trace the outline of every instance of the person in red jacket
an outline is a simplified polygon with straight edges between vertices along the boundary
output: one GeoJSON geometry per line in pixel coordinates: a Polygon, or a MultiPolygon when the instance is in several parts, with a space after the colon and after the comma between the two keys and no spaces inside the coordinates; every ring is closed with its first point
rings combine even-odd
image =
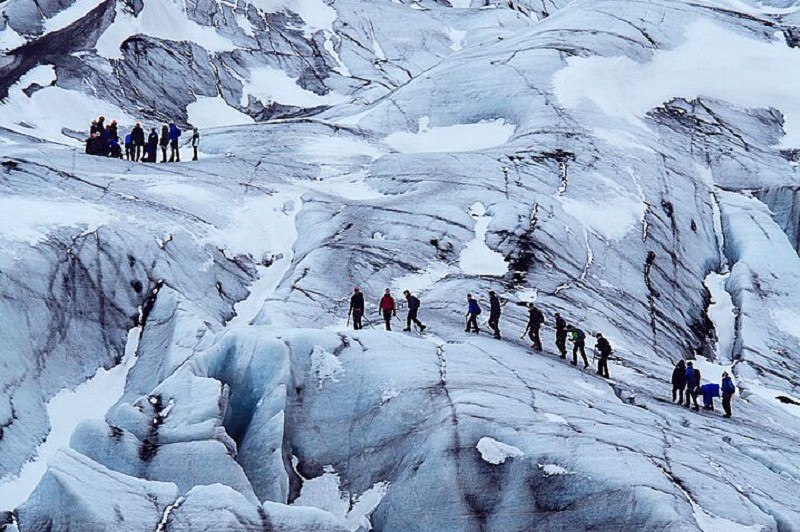
{"type": "Polygon", "coordinates": [[[392,316],[396,316],[396,306],[393,297],[391,296],[389,288],[386,288],[384,294],[381,299],[379,305],[379,310],[382,314],[385,322],[385,327],[387,331],[391,331],[391,320],[392,316]]]}

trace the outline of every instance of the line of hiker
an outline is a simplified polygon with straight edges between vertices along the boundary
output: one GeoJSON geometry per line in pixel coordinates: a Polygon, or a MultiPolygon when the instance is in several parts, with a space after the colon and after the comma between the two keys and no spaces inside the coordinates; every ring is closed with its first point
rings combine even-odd
{"type": "Polygon", "coordinates": [[[693,402],[695,412],[699,410],[697,396],[702,395],[705,410],[714,411],[713,399],[721,395],[724,412],[724,417],[728,418],[732,417],[731,400],[737,390],[728,372],[724,371],[721,377],[721,384],[713,383],[702,384],[702,377],[699,369],[695,368],[692,361],[679,360],[676,364],[672,376],[672,401],[690,408],[693,402]]]}
{"type": "MultiPolygon", "coordinates": [[[[116,158],[137,162],[157,162],[157,154],[160,147],[162,157],[160,162],[180,162],[180,149],[179,145],[182,131],[174,122],[162,125],[160,137],[155,127],[151,127],[149,135],[145,136],[145,130],[138,121],[124,139],[124,152],[121,144],[117,122],[113,120],[106,126],[104,116],[100,116],[97,120],[92,121],[89,136],[86,140],[86,154],[116,158]],[[169,160],[167,160],[168,149],[170,154],[169,160]]],[[[193,161],[198,160],[198,151],[200,140],[199,128],[194,127],[189,143],[193,150],[193,161]]]]}
{"type": "MultiPolygon", "coordinates": [[[[582,329],[568,323],[557,311],[554,315],[555,321],[555,343],[562,359],[567,358],[567,348],[566,344],[568,337],[573,344],[571,364],[577,366],[579,353],[584,364],[584,370],[590,366],[585,350],[586,334],[582,329]]],[[[520,339],[528,335],[533,350],[542,351],[540,329],[545,320],[543,313],[532,303],[528,303],[528,323],[520,339]]],[[[352,316],[354,330],[363,329],[362,321],[365,317],[365,300],[360,288],[356,287],[350,299],[348,314],[348,324],[352,316]]],[[[598,361],[597,374],[609,379],[608,360],[612,353],[611,343],[599,332],[595,336],[596,340],[595,349],[598,361]]],[[[406,300],[408,310],[404,332],[410,332],[414,324],[421,333],[427,328],[418,318],[418,313],[421,303],[419,299],[408,290],[404,290],[403,295],[406,300]]],[[[397,305],[388,287],[378,303],[378,311],[383,317],[385,330],[391,331],[392,318],[397,318],[397,305]]],[[[465,332],[480,333],[478,317],[481,313],[480,303],[471,294],[467,294],[467,310],[465,315],[466,325],[465,332]]],[[[495,291],[489,291],[490,314],[488,324],[495,339],[501,339],[499,324],[502,305],[495,291]]],[[[367,318],[368,326],[373,326],[367,318]]]]}

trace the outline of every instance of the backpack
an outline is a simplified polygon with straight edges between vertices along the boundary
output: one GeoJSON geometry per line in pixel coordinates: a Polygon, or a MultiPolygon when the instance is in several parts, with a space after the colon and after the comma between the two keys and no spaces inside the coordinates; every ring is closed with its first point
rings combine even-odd
{"type": "Polygon", "coordinates": [[[579,329],[578,328],[576,332],[577,334],[577,338],[580,340],[585,340],[585,333],[583,330],[579,329]]]}
{"type": "Polygon", "coordinates": [[[695,368],[693,371],[693,377],[692,377],[695,386],[699,386],[701,381],[701,374],[699,370],[695,368]]]}
{"type": "Polygon", "coordinates": [[[414,310],[418,309],[420,306],[420,301],[418,298],[414,296],[410,296],[408,300],[408,305],[409,309],[414,310]]]}
{"type": "Polygon", "coordinates": [[[729,378],[727,378],[723,380],[722,387],[722,393],[725,394],[734,394],[736,390],[735,386],[729,378]]]}

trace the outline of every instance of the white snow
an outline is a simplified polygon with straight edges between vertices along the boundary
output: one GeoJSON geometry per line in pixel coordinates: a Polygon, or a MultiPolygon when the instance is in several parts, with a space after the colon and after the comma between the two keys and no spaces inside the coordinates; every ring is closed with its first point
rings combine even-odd
{"type": "Polygon", "coordinates": [[[107,117],[115,119],[121,123],[125,121],[133,122],[135,120],[121,109],[110,103],[105,102],[81,92],[74,91],[51,85],[56,79],[55,68],[51,65],[39,65],[26,72],[17,82],[9,88],[8,97],[0,103],[0,126],[25,134],[56,142],[76,144],[75,140],[61,134],[62,128],[83,131],[88,130],[90,119],[102,113],[107,117]],[[28,97],[22,90],[36,83],[43,87],[28,97]]]}
{"type": "Polygon", "coordinates": [[[60,30],[69,26],[82,18],[95,8],[101,4],[104,0],[76,0],[64,10],[60,11],[51,18],[44,21],[44,31],[43,35],[60,30]]]}
{"type": "Polygon", "coordinates": [[[639,225],[645,214],[646,206],[639,198],[619,190],[617,186],[608,180],[597,175],[597,179],[609,184],[611,190],[617,189],[618,193],[601,198],[589,197],[587,201],[576,199],[567,195],[557,196],[565,212],[579,221],[588,229],[608,240],[620,240],[639,225]],[[602,204],[603,208],[598,208],[598,204],[602,204]]]}
{"type": "Polygon", "coordinates": [[[13,29],[7,25],[6,28],[0,31],[0,52],[12,50],[26,43],[28,41],[13,29]]]}
{"type": "Polygon", "coordinates": [[[556,464],[537,464],[539,468],[543,471],[546,477],[552,476],[569,475],[576,474],[563,467],[556,464]]]}
{"type": "Polygon", "coordinates": [[[471,5],[472,0],[449,0],[450,4],[453,8],[469,8],[471,5]]]}
{"type": "Polygon", "coordinates": [[[18,476],[0,478],[0,509],[11,509],[24,502],[33,491],[46,471],[49,459],[55,455],[57,451],[68,444],[70,437],[78,424],[86,420],[104,420],[107,410],[116,403],[122,395],[128,373],[135,364],[141,328],[137,327],[129,331],[124,356],[120,364],[108,370],[100,368],[93,377],[73,390],[62,390],[47,403],[47,411],[51,429],[46,439],[37,449],[36,459],[24,464],[18,476]]]}
{"type": "Polygon", "coordinates": [[[312,139],[301,146],[299,152],[311,161],[324,164],[335,160],[339,161],[343,159],[346,161],[353,158],[367,158],[371,161],[381,157],[385,152],[375,145],[363,140],[350,138],[332,137],[325,137],[319,136],[312,139]]]}
{"type": "Polygon", "coordinates": [[[318,388],[322,389],[325,381],[329,380],[335,383],[339,382],[338,377],[344,372],[342,363],[337,356],[329,352],[320,346],[315,346],[311,356],[311,371],[318,379],[318,388]]]}
{"type": "Polygon", "coordinates": [[[195,102],[190,103],[187,107],[188,122],[192,125],[199,128],[208,128],[246,124],[250,124],[254,123],[254,119],[229,105],[221,96],[211,97],[199,96],[195,102]]]}
{"type": "Polygon", "coordinates": [[[399,152],[407,153],[467,152],[495,147],[506,144],[517,128],[503,119],[498,119],[491,121],[483,121],[471,124],[458,124],[440,127],[429,127],[429,118],[426,116],[419,119],[418,131],[414,133],[404,131],[392,133],[385,138],[385,142],[393,149],[399,152]]]}
{"type": "Polygon", "coordinates": [[[490,249],[485,242],[487,230],[492,217],[487,215],[485,206],[481,202],[476,202],[469,208],[469,213],[475,220],[475,239],[470,242],[462,249],[459,259],[460,270],[464,273],[470,275],[481,275],[504,276],[508,271],[508,264],[503,255],[490,249]]]}
{"type": "Polygon", "coordinates": [[[328,465],[323,468],[324,473],[320,476],[312,479],[304,479],[300,494],[292,506],[304,506],[317,508],[328,512],[337,517],[344,519],[349,529],[353,532],[372,529],[369,517],[378,505],[387,492],[389,486],[389,482],[378,482],[351,503],[349,495],[341,493],[340,478],[332,466],[328,465]]]}
{"type": "Polygon", "coordinates": [[[674,49],[655,51],[651,62],[641,63],[626,57],[569,57],[565,68],[555,74],[553,80],[554,91],[562,106],[576,108],[586,101],[591,102],[607,115],[626,119],[637,124],[652,109],[676,97],[692,99],[701,96],[719,98],[745,108],[777,108],[785,114],[785,136],[781,147],[800,147],[800,100],[796,97],[795,80],[800,79],[800,55],[782,41],[764,42],[751,39],[723,28],[707,20],[699,20],[688,27],[685,41],[674,49]]]}
{"type": "Polygon", "coordinates": [[[44,240],[56,227],[74,227],[79,228],[84,232],[90,232],[116,218],[112,213],[89,203],[85,203],[65,201],[54,201],[15,197],[0,197],[0,239],[10,241],[18,241],[27,242],[33,245],[44,240]]]}
{"type": "Polygon", "coordinates": [[[143,3],[143,8],[137,18],[123,8],[124,4],[118,4],[114,21],[99,38],[95,46],[97,54],[108,59],[121,59],[123,56],[120,49],[121,44],[129,37],[137,34],[146,35],[161,39],[179,42],[184,41],[193,42],[212,53],[232,51],[237,47],[228,39],[218,34],[215,28],[199,25],[187,16],[185,2],[178,0],[149,0],[143,3]]]}
{"type": "Polygon", "coordinates": [[[349,97],[333,92],[323,95],[319,95],[300,86],[297,78],[292,78],[282,70],[269,66],[255,68],[250,71],[249,79],[243,81],[241,105],[246,106],[249,94],[266,105],[273,103],[306,108],[335,105],[349,101],[349,97]]]}
{"type": "Polygon", "coordinates": [[[478,442],[476,447],[480,453],[483,460],[491,464],[496,465],[503,464],[509,458],[516,458],[524,456],[524,453],[518,448],[498,441],[490,437],[483,437],[478,442]]]}
{"type": "Polygon", "coordinates": [[[725,284],[730,274],[719,274],[711,271],[707,276],[704,282],[711,295],[711,303],[708,309],[708,315],[714,325],[717,337],[717,342],[715,346],[716,360],[721,361],[731,361],[736,331],[736,311],[730,293],[726,291],[725,284]]]}
{"type": "Polygon", "coordinates": [[[304,24],[303,28],[308,38],[313,33],[320,30],[333,31],[333,24],[337,18],[337,14],[334,8],[330,5],[322,0],[249,0],[247,3],[266,13],[277,13],[283,11],[291,12],[296,14],[303,20],[304,24]]]}
{"type": "Polygon", "coordinates": [[[446,29],[451,42],[451,49],[454,51],[460,51],[463,47],[464,41],[467,35],[467,31],[459,30],[455,28],[450,27],[446,29]]]}
{"type": "Polygon", "coordinates": [[[206,241],[224,250],[230,255],[247,254],[259,258],[266,252],[288,254],[296,238],[294,223],[298,198],[288,194],[277,194],[269,196],[248,197],[239,204],[227,204],[220,207],[230,213],[230,220],[226,225],[211,232],[206,241]]]}
{"type": "Polygon", "coordinates": [[[549,421],[554,423],[563,424],[568,424],[567,420],[563,417],[562,416],[550,413],[544,413],[545,418],[549,421]]]}
{"type": "Polygon", "coordinates": [[[392,285],[397,291],[401,292],[407,289],[413,293],[418,294],[433,287],[439,281],[451,274],[456,272],[457,270],[451,266],[442,262],[432,262],[425,267],[422,271],[415,273],[410,273],[393,281],[392,285]]]}

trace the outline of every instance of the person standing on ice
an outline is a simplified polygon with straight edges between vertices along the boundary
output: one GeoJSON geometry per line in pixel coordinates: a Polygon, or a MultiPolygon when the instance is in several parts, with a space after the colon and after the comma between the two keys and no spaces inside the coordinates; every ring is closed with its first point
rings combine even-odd
{"type": "Polygon", "coordinates": [[[499,321],[501,314],[501,306],[499,298],[494,291],[489,291],[490,313],[488,324],[493,332],[493,337],[496,339],[501,339],[499,327],[499,321]]]}
{"type": "Polygon", "coordinates": [[[586,336],[583,330],[575,327],[571,324],[567,325],[567,330],[571,335],[571,340],[573,343],[573,359],[571,362],[572,365],[577,365],[577,357],[579,351],[584,361],[584,369],[588,368],[589,364],[587,356],[585,352],[585,340],[586,336]]]}
{"type": "Polygon", "coordinates": [[[567,340],[567,324],[565,319],[557,311],[554,316],[555,318],[556,339],[555,341],[557,348],[560,353],[560,358],[565,359],[567,354],[566,342],[567,340]]]}
{"type": "Polygon", "coordinates": [[[350,304],[348,316],[352,315],[354,330],[362,330],[362,319],[365,308],[365,303],[363,293],[361,292],[359,287],[355,287],[354,292],[350,299],[350,304]]]}
{"type": "Polygon", "coordinates": [[[477,317],[482,312],[477,300],[473,298],[472,294],[467,294],[468,309],[466,315],[466,327],[465,332],[470,332],[479,333],[480,331],[477,321],[477,317]]]}
{"type": "Polygon", "coordinates": [[[728,372],[722,372],[722,383],[721,387],[723,408],[725,413],[723,417],[729,418],[732,417],[731,402],[732,396],[736,393],[736,388],[732,381],[731,377],[729,376],[728,372]]]}
{"type": "Polygon", "coordinates": [[[595,348],[599,354],[597,372],[601,376],[605,378],[609,378],[608,359],[613,351],[610,343],[599,331],[596,335],[596,343],[595,348]]]}
{"type": "Polygon", "coordinates": [[[544,321],[544,317],[541,311],[531,301],[528,305],[529,316],[525,331],[521,337],[522,339],[527,333],[532,343],[532,348],[537,351],[541,351],[542,347],[540,337],[540,327],[544,321]]]}
{"type": "Polygon", "coordinates": [[[385,328],[387,331],[391,331],[391,318],[396,315],[396,306],[393,297],[391,296],[389,288],[386,288],[384,294],[381,299],[379,305],[379,312],[382,313],[385,324],[385,328]]]}
{"type": "Polygon", "coordinates": [[[407,322],[407,326],[404,330],[404,332],[410,332],[412,324],[416,324],[421,333],[425,330],[426,326],[418,320],[417,316],[420,305],[420,300],[415,296],[411,294],[409,290],[404,290],[403,294],[406,299],[408,307],[407,322]]]}
{"type": "Polygon", "coordinates": [[[200,139],[199,131],[197,127],[193,127],[192,131],[191,144],[193,151],[193,156],[192,161],[198,161],[198,151],[200,139]]]}
{"type": "Polygon", "coordinates": [[[672,374],[672,379],[671,379],[673,387],[672,392],[672,399],[673,403],[683,404],[683,392],[686,385],[686,365],[684,360],[678,360],[672,374]]]}
{"type": "Polygon", "coordinates": [[[171,149],[169,162],[180,162],[179,143],[179,139],[181,135],[181,131],[173,121],[169,126],[169,131],[170,147],[171,149]]]}
{"type": "Polygon", "coordinates": [[[125,137],[125,156],[128,161],[132,160],[132,146],[131,135],[129,132],[125,137]]]}
{"type": "Polygon", "coordinates": [[[686,383],[685,402],[686,408],[691,407],[691,403],[693,400],[695,411],[699,410],[699,406],[697,400],[701,378],[700,371],[694,368],[692,361],[688,361],[686,365],[685,378],[686,383]]]}
{"type": "Polygon", "coordinates": [[[131,132],[131,137],[133,156],[133,161],[138,162],[141,158],[145,143],[145,135],[140,123],[137,122],[131,132]]]}
{"type": "Polygon", "coordinates": [[[167,148],[169,144],[169,127],[165,124],[163,124],[161,130],[160,145],[162,157],[161,163],[167,163],[167,148]]]}
{"type": "Polygon", "coordinates": [[[158,134],[155,127],[153,127],[148,137],[146,149],[146,161],[154,163],[157,161],[157,152],[159,139],[158,134]]]}

